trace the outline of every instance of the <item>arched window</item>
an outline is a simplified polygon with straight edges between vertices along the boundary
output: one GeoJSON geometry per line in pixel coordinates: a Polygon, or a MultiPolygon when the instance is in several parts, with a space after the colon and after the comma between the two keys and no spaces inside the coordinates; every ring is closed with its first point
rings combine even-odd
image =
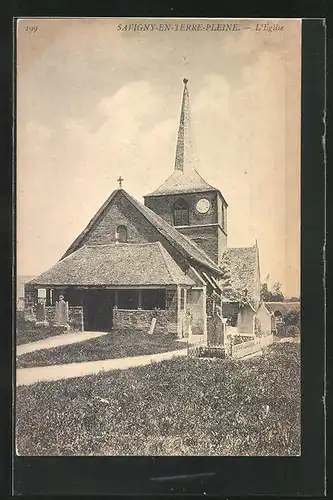
{"type": "Polygon", "coordinates": [[[117,237],[117,241],[123,243],[123,242],[127,242],[127,230],[126,226],[122,225],[121,225],[117,227],[117,232],[116,230],[117,237]]]}
{"type": "Polygon", "coordinates": [[[283,323],[283,317],[282,313],[278,310],[277,309],[274,313],[275,319],[276,317],[276,322],[279,323],[283,323]]]}
{"type": "Polygon", "coordinates": [[[188,205],[186,201],[182,199],[180,199],[175,202],[174,207],[174,225],[177,226],[189,225],[189,210],[188,205]]]}

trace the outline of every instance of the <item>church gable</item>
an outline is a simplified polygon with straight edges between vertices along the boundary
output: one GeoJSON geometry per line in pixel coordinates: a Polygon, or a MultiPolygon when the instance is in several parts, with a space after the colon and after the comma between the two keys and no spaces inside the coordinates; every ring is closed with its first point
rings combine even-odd
{"type": "Polygon", "coordinates": [[[125,197],[118,193],[91,230],[87,234],[84,239],[84,244],[94,245],[98,245],[114,243],[118,241],[132,243],[148,243],[155,237],[157,242],[157,234],[151,234],[152,230],[149,224],[141,214],[127,201],[125,197]]]}
{"type": "Polygon", "coordinates": [[[66,252],[62,258],[66,257],[84,245],[106,245],[118,242],[133,244],[160,242],[183,270],[188,268],[190,261],[194,260],[205,267],[213,270],[219,274],[219,270],[201,250],[148,208],[142,205],[122,189],[113,192],[109,198],[66,252]]]}
{"type": "Polygon", "coordinates": [[[228,248],[223,255],[221,266],[223,273],[227,278],[221,280],[221,286],[225,299],[231,302],[235,302],[248,301],[255,310],[259,307],[260,299],[260,281],[259,258],[259,253],[257,243],[253,247],[228,248]]]}
{"type": "Polygon", "coordinates": [[[64,255],[64,257],[76,250],[84,245],[108,245],[116,242],[138,244],[156,242],[162,240],[161,236],[155,228],[153,228],[149,222],[133,205],[127,198],[122,190],[115,190],[106,202],[96,214],[85,229],[74,242],[64,255]]]}

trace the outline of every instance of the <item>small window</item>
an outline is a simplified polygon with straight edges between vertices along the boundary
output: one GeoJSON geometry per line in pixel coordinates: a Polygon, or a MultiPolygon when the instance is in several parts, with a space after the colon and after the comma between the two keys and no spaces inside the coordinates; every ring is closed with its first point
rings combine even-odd
{"type": "Polygon", "coordinates": [[[117,227],[116,236],[117,234],[117,241],[122,243],[127,242],[127,230],[126,226],[122,225],[121,225],[117,227]]]}
{"type": "Polygon", "coordinates": [[[188,205],[186,201],[181,199],[182,200],[177,200],[174,205],[174,225],[177,226],[189,225],[189,210],[188,205]]]}
{"type": "Polygon", "coordinates": [[[276,322],[276,323],[280,324],[284,323],[284,321],[282,313],[278,310],[277,309],[274,313],[275,318],[276,322]]]}

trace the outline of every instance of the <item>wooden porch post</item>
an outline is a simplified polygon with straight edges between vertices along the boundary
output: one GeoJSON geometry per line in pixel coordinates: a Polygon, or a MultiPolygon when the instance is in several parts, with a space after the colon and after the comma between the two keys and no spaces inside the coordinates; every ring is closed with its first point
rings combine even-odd
{"type": "Polygon", "coordinates": [[[138,289],[138,309],[142,309],[143,303],[143,293],[142,289],[138,289]]]}
{"type": "Polygon", "coordinates": [[[206,345],[207,343],[208,338],[207,335],[207,310],[206,306],[207,296],[206,290],[207,290],[206,286],[203,286],[202,290],[203,296],[203,318],[204,324],[203,322],[204,330],[204,341],[206,345]]]}
{"type": "Polygon", "coordinates": [[[46,290],[46,305],[48,306],[52,305],[51,300],[51,290],[52,289],[48,288],[46,290]]]}
{"type": "Polygon", "coordinates": [[[177,335],[180,339],[181,338],[182,330],[182,323],[181,304],[181,288],[178,284],[177,287],[177,335]]]}
{"type": "Polygon", "coordinates": [[[119,299],[118,290],[115,290],[114,293],[114,307],[118,308],[119,304],[119,299]]]}

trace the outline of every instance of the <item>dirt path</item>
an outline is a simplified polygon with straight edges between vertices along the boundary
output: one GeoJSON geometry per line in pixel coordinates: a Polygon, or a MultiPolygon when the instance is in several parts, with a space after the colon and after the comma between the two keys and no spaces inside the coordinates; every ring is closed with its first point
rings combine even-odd
{"type": "Polygon", "coordinates": [[[159,362],[176,357],[185,356],[187,353],[187,349],[178,350],[155,354],[97,361],[77,363],[39,367],[17,369],[16,374],[16,386],[26,385],[30,385],[38,382],[51,381],[81,377],[94,374],[105,371],[120,370],[124,370],[133,367],[143,366],[155,362],[159,362]]]}
{"type": "Polygon", "coordinates": [[[41,340],[17,346],[16,353],[17,356],[33,352],[39,350],[52,348],[64,345],[67,345],[79,342],[82,342],[90,339],[99,337],[103,335],[107,335],[107,332],[89,332],[75,332],[67,334],[59,335],[51,337],[41,340]]]}

